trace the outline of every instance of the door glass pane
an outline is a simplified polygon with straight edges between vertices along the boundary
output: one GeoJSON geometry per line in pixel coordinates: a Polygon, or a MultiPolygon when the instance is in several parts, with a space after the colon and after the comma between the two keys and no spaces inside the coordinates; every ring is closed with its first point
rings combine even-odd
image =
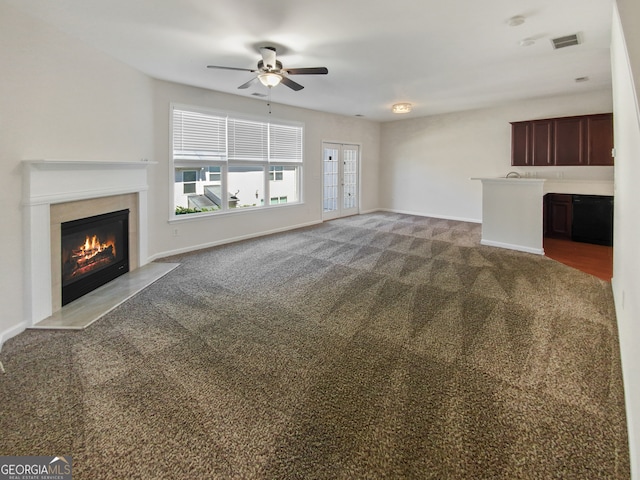
{"type": "Polygon", "coordinates": [[[343,195],[343,209],[349,209],[356,208],[357,204],[357,176],[358,154],[357,147],[345,146],[343,150],[343,159],[344,171],[343,176],[344,180],[343,195]]]}
{"type": "Polygon", "coordinates": [[[323,206],[324,212],[330,212],[338,210],[338,173],[339,169],[338,160],[338,149],[330,147],[325,147],[324,151],[323,172],[323,184],[324,188],[323,195],[323,206]]]}

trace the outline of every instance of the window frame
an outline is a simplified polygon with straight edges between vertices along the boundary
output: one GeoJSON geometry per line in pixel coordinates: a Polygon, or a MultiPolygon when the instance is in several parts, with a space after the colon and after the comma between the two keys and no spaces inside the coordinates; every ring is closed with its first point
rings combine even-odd
{"type": "Polygon", "coordinates": [[[304,204],[302,184],[304,163],[304,123],[268,117],[252,116],[239,113],[176,103],[170,103],[169,116],[169,166],[170,170],[169,221],[224,215],[304,204]],[[174,146],[174,114],[175,110],[216,117],[224,118],[228,129],[229,121],[236,123],[263,124],[266,132],[266,155],[264,159],[230,158],[229,150],[230,136],[226,131],[226,154],[217,156],[213,155],[196,158],[187,154],[177,155],[174,146]],[[182,208],[178,201],[178,197],[184,194],[176,192],[176,182],[175,177],[177,169],[188,170],[195,170],[197,181],[205,183],[210,182],[209,167],[218,167],[220,171],[220,196],[216,195],[219,199],[221,204],[218,209],[211,211],[202,211],[186,214],[176,212],[178,208],[182,208]],[[256,205],[239,208],[229,206],[229,167],[261,167],[263,177],[262,200],[256,205]],[[294,167],[295,195],[298,200],[285,203],[271,204],[270,177],[271,167],[281,167],[282,171],[288,167],[294,167]],[[292,144],[297,148],[291,152],[278,147],[271,148],[272,137],[277,139],[279,135],[287,141],[287,136],[293,138],[292,144]],[[272,151],[283,156],[277,159],[270,157],[272,151]],[[221,194],[227,192],[226,196],[221,194]]]}

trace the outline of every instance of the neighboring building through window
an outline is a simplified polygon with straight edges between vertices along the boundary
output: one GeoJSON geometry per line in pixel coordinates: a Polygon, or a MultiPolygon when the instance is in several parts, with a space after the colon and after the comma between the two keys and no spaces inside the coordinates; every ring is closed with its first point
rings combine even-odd
{"type": "Polygon", "coordinates": [[[186,214],[223,211],[299,202],[301,198],[300,183],[303,162],[302,155],[303,128],[301,124],[232,117],[223,113],[190,107],[172,106],[172,160],[175,173],[174,202],[175,214],[186,214]]]}

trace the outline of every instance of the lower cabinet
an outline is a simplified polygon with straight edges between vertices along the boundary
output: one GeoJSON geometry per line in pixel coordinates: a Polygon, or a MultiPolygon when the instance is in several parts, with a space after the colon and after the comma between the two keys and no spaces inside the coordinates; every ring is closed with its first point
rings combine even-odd
{"type": "Polygon", "coordinates": [[[544,225],[545,230],[544,235],[550,237],[571,239],[572,233],[572,195],[568,194],[555,194],[551,193],[544,196],[544,212],[545,216],[544,225]]]}

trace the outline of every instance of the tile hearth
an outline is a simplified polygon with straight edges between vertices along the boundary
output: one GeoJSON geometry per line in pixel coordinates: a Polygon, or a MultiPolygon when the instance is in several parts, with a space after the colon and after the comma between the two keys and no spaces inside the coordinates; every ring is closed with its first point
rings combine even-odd
{"type": "Polygon", "coordinates": [[[150,263],[135,270],[131,271],[66,305],[61,310],[28,328],[39,329],[84,329],[103,316],[154,282],[178,267],[179,263],[150,263]]]}

